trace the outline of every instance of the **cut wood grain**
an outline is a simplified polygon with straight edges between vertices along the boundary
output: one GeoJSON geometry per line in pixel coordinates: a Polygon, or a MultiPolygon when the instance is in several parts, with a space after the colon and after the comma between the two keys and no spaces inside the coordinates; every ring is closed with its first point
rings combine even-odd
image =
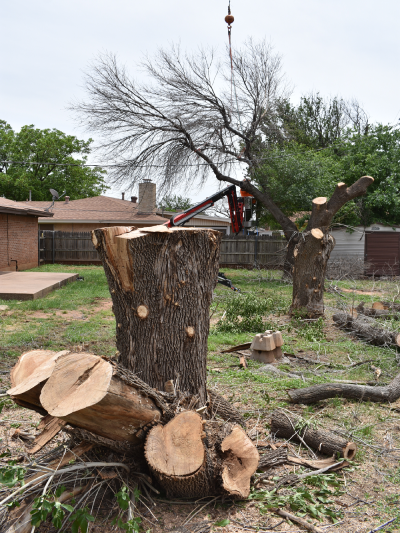
{"type": "Polygon", "coordinates": [[[166,492],[169,497],[198,498],[224,493],[236,498],[247,498],[250,491],[250,480],[257,468],[259,457],[257,450],[246,434],[239,426],[215,421],[203,421],[200,415],[192,411],[185,411],[179,414],[164,426],[156,426],[149,431],[145,446],[145,457],[153,475],[166,492]]]}
{"type": "Polygon", "coordinates": [[[40,401],[43,406],[51,415],[62,419],[76,426],[113,440],[138,443],[139,439],[135,435],[138,429],[149,423],[158,421],[161,417],[161,413],[155,402],[139,389],[129,385],[116,375],[115,369],[111,363],[95,355],[84,353],[70,353],[58,358],[52,374],[43,388],[40,397],[40,401]]]}
{"type": "Polygon", "coordinates": [[[55,366],[57,359],[69,353],[68,350],[57,352],[40,350],[28,352],[22,355],[11,371],[13,387],[7,392],[16,403],[25,407],[28,405],[42,407],[40,400],[40,394],[44,384],[50,376],[55,366]]]}

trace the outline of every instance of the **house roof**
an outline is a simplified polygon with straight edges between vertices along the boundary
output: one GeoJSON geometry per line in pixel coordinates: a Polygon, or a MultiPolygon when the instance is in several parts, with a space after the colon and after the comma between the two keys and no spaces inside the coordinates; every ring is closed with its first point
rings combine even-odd
{"type": "MultiPolygon", "coordinates": [[[[17,202],[1,197],[0,198],[0,213],[5,213],[10,214],[31,216],[42,217],[53,217],[53,213],[48,212],[44,211],[44,208],[35,206],[31,206],[32,202],[17,202]]],[[[48,203],[43,202],[45,205],[43,207],[47,207],[48,203]]]]}
{"type": "MultiPolygon", "coordinates": [[[[93,197],[67,201],[56,201],[50,211],[54,214],[53,221],[60,223],[88,223],[92,222],[111,223],[126,223],[130,224],[139,223],[152,223],[161,224],[165,222],[164,218],[153,213],[138,213],[138,204],[130,201],[104,196],[93,197]]],[[[31,207],[41,208],[49,205],[49,202],[35,201],[27,202],[31,207]]]]}

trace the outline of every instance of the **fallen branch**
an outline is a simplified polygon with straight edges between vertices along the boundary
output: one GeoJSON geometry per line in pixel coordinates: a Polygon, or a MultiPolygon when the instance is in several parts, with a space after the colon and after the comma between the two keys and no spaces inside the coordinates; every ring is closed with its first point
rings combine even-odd
{"type": "Polygon", "coordinates": [[[357,448],[356,444],[348,441],[338,436],[323,430],[313,429],[300,418],[291,417],[282,410],[277,409],[272,413],[271,424],[271,433],[278,437],[304,442],[308,446],[320,452],[330,456],[335,455],[350,460],[354,458],[357,448]]]}
{"type": "Polygon", "coordinates": [[[287,392],[292,403],[311,404],[325,399],[339,397],[357,400],[379,402],[395,402],[400,396],[400,374],[398,374],[391,383],[385,386],[379,386],[359,385],[340,383],[331,383],[313,386],[300,389],[292,389],[287,392]]]}
{"type": "Polygon", "coordinates": [[[271,509],[271,511],[280,516],[286,519],[288,519],[301,525],[313,533],[324,533],[323,530],[309,523],[309,522],[302,518],[296,516],[288,512],[281,509],[271,509]]]}

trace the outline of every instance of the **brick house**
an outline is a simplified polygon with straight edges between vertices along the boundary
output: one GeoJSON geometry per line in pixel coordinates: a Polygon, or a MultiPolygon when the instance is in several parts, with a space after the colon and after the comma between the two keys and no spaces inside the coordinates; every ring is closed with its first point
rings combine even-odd
{"type": "Polygon", "coordinates": [[[9,271],[30,269],[38,266],[38,217],[47,220],[54,215],[27,203],[17,202],[0,197],[0,271],[9,271]]]}
{"type": "MultiPolygon", "coordinates": [[[[69,232],[88,232],[100,227],[121,226],[134,226],[140,228],[155,225],[164,224],[173,213],[167,214],[156,208],[156,185],[148,181],[139,184],[139,198],[131,197],[130,201],[125,199],[122,193],[122,199],[104,196],[100,196],[75,200],[71,200],[68,196],[62,201],[55,202],[50,211],[55,215],[52,219],[39,218],[39,229],[69,232]]],[[[230,220],[226,218],[210,217],[201,213],[187,223],[185,227],[195,227],[217,229],[225,233],[230,234],[230,220]]],[[[41,202],[31,201],[26,204],[41,209],[49,206],[50,202],[41,202]]]]}

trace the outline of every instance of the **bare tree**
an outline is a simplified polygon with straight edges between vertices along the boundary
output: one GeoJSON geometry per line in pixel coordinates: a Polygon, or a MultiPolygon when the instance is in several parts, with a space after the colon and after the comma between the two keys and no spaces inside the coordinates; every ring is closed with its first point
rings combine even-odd
{"type": "MultiPolygon", "coordinates": [[[[211,172],[218,181],[231,183],[247,191],[266,207],[283,229],[289,243],[286,264],[286,271],[296,275],[295,246],[301,246],[306,236],[300,236],[295,225],[275,203],[267,185],[257,188],[252,181],[252,175],[261,163],[259,146],[265,136],[265,124],[277,127],[279,102],[288,97],[289,92],[282,73],[281,58],[264,42],[257,44],[250,40],[234,54],[231,74],[230,63],[221,63],[212,51],[201,50],[192,56],[182,53],[178,47],[173,47],[168,51],[160,50],[155,57],[145,59],[143,66],[148,82],[140,83],[129,76],[125,68],[118,65],[116,58],[110,55],[100,57],[87,76],[86,85],[89,100],[73,105],[83,125],[100,135],[102,148],[110,160],[116,163],[113,178],[114,183],[132,186],[142,178],[150,175],[166,192],[178,185],[203,184],[211,172]],[[240,180],[237,175],[247,169],[248,179],[240,180]]],[[[356,184],[344,194],[337,195],[327,211],[332,216],[344,203],[365,191],[356,184]]],[[[313,292],[308,311],[320,313],[321,306],[313,303],[317,295],[313,292]]],[[[309,222],[310,229],[320,226],[318,217],[313,214],[309,222]]],[[[326,216],[323,229],[324,235],[330,225],[326,216]]],[[[319,276],[324,276],[326,263],[319,276]]],[[[323,277],[318,282],[323,289],[323,277]]],[[[327,262],[330,252],[323,257],[327,262]]]]}

